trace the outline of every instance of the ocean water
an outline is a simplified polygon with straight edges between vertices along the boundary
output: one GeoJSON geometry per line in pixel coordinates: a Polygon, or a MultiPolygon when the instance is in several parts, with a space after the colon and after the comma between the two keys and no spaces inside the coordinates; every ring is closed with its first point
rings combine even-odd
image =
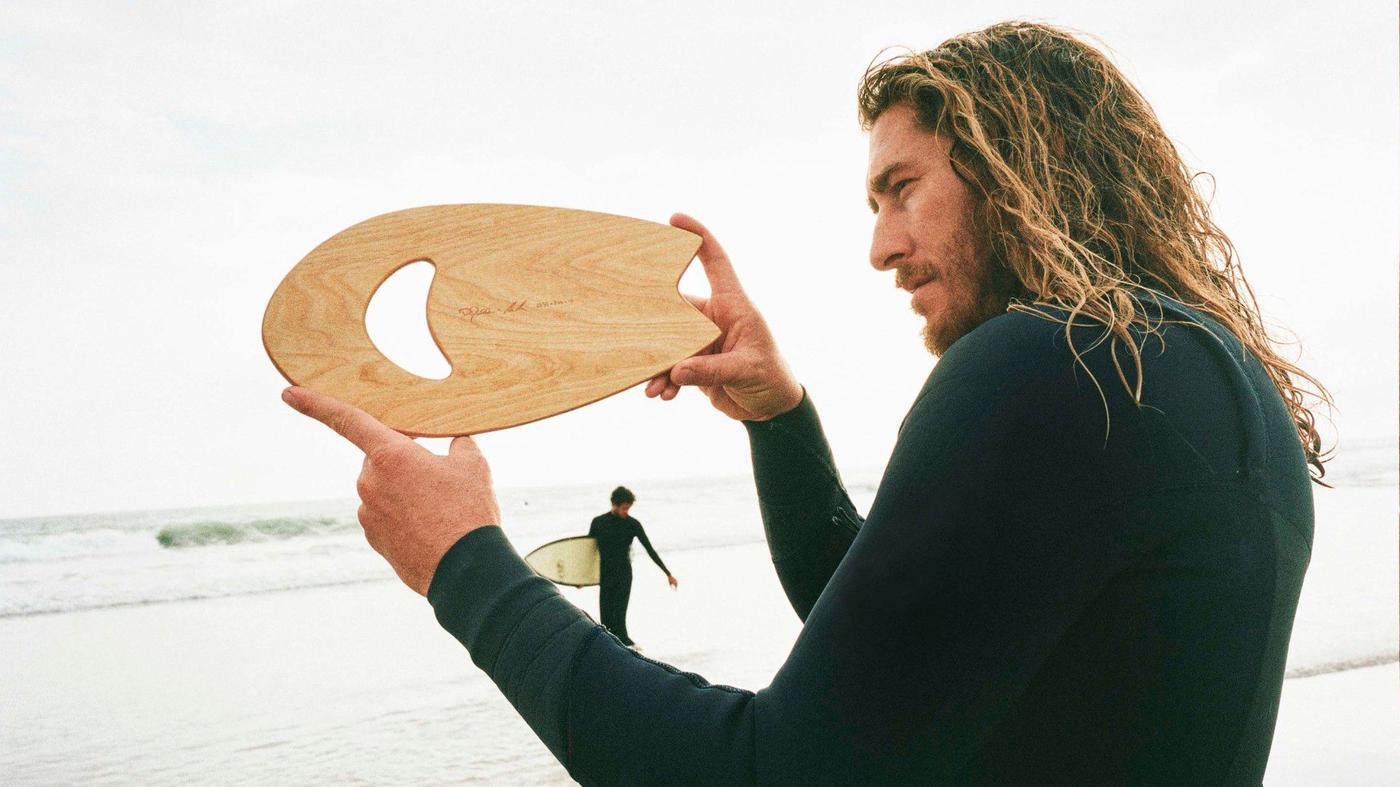
{"type": "MultiPolygon", "coordinates": [[[[381,560],[365,546],[356,518],[357,500],[334,500],[0,520],[0,617],[55,613],[104,607],[216,597],[370,581],[392,576],[381,560]]],[[[640,497],[634,511],[661,553],[763,541],[752,480],[745,476],[659,483],[634,488],[640,497]]],[[[522,552],[553,539],[585,532],[591,517],[606,510],[609,488],[595,485],[500,490],[499,495],[505,530],[522,552]]],[[[1330,470],[1326,479],[1337,487],[1378,489],[1397,486],[1396,441],[1380,439],[1349,446],[1330,470]]],[[[878,470],[847,471],[843,478],[859,509],[866,510],[878,483],[878,470]]]]}
{"type": "MultiPolygon", "coordinates": [[[[0,520],[0,617],[58,613],[97,608],[228,596],[371,581],[393,576],[384,562],[366,546],[356,518],[357,500],[334,500],[0,520]]],[[[633,511],[662,555],[675,551],[763,541],[752,480],[745,476],[632,486],[639,499],[633,511]]],[[[610,485],[500,489],[498,497],[507,534],[522,552],[556,538],[585,533],[592,517],[607,510],[610,485]]],[[[858,471],[845,480],[857,503],[865,506],[873,495],[876,473],[858,471]]]]}

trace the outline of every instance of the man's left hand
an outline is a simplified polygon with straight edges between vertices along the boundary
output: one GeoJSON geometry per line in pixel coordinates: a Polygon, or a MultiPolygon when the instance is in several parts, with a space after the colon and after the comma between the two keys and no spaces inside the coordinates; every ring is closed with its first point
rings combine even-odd
{"type": "Polygon", "coordinates": [[[455,437],[446,456],[437,455],[354,406],[306,388],[290,387],[283,392],[283,400],[296,410],[327,425],[362,450],[366,456],[356,487],[361,500],[358,516],[369,544],[387,560],[402,581],[415,591],[425,596],[441,557],[465,534],[482,526],[499,525],[500,517],[487,463],[471,437],[455,437]]]}

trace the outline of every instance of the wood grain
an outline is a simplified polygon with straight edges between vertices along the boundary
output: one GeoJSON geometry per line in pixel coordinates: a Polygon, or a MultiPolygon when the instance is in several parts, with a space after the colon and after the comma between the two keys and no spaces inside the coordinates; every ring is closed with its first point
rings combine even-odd
{"type": "Polygon", "coordinates": [[[720,330],[679,294],[676,284],[701,244],[698,235],[644,220],[579,210],[519,205],[470,204],[419,207],[380,215],[343,230],[316,247],[289,272],[273,294],[263,318],[263,343],[274,364],[289,381],[349,401],[397,430],[416,436],[475,434],[534,421],[596,401],[652,377],[709,345],[720,330]],[[426,304],[430,333],[453,369],[445,380],[432,380],[411,374],[387,359],[368,337],[364,317],[375,290],[398,269],[424,259],[436,268],[426,304]]]}

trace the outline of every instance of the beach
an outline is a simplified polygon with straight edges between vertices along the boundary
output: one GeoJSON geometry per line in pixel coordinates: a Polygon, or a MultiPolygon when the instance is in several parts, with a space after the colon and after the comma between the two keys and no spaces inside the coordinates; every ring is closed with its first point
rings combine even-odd
{"type": "MultiPolygon", "coordinates": [[[[18,599],[38,576],[117,593],[121,565],[138,565],[148,578],[125,578],[152,599],[101,605],[97,592],[56,594],[74,608],[0,616],[0,767],[8,783],[217,784],[423,784],[569,784],[568,776],[459,645],[438,626],[427,603],[397,582],[354,532],[314,515],[321,528],[284,537],[235,537],[180,549],[156,548],[139,560],[131,554],[20,561],[0,562],[0,585],[18,599]],[[318,585],[286,588],[287,563],[318,585]],[[201,597],[167,599],[175,586],[193,587],[201,597]]],[[[1267,784],[1393,784],[1400,770],[1396,651],[1396,488],[1384,478],[1381,483],[1317,491],[1318,533],[1298,615],[1267,784]]],[[[642,497],[635,511],[681,584],[674,593],[639,548],[628,627],[648,656],[719,683],[751,689],[763,688],[783,662],[800,627],[771,570],[748,480],[742,478],[680,485],[642,497]],[[703,499],[726,500],[709,531],[682,515],[703,499]]],[[[582,526],[545,513],[554,504],[585,505],[589,490],[534,491],[528,495],[503,495],[507,531],[521,551],[582,526]]],[[[597,589],[560,589],[566,598],[597,617],[597,589]]],[[[873,492],[871,476],[847,478],[862,510],[873,492]]],[[[29,606],[60,605],[30,586],[29,606]]]]}

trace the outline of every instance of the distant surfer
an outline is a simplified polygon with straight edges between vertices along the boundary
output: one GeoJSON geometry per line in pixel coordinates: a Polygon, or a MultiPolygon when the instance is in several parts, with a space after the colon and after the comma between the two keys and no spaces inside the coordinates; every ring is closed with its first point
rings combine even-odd
{"type": "Polygon", "coordinates": [[[640,522],[628,514],[636,496],[628,489],[620,485],[610,494],[611,510],[593,519],[588,534],[597,539],[601,560],[600,611],[603,625],[629,647],[640,650],[627,632],[626,619],[632,581],[632,570],[630,560],[630,547],[634,538],[639,540],[653,561],[665,574],[672,589],[678,588],[678,581],[667,568],[650,542],[640,522]]]}

